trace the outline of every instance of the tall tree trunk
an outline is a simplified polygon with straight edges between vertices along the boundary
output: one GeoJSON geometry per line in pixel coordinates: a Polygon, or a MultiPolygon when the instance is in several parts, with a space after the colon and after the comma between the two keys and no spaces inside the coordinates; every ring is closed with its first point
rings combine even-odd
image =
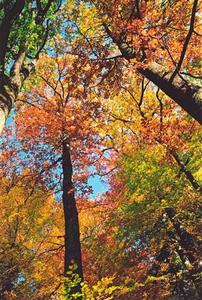
{"type": "Polygon", "coordinates": [[[12,108],[14,101],[15,95],[13,91],[11,89],[6,83],[4,79],[1,78],[0,81],[0,136],[2,132],[7,118],[12,108]]]}
{"type": "Polygon", "coordinates": [[[197,261],[198,255],[196,255],[198,251],[196,241],[193,235],[186,231],[182,225],[178,220],[176,217],[176,213],[174,209],[169,207],[170,208],[165,208],[165,211],[178,236],[179,238],[178,240],[181,247],[185,254],[189,260],[191,264],[193,264],[197,261]]]}
{"type": "Polygon", "coordinates": [[[171,81],[172,73],[165,70],[163,67],[156,63],[152,63],[149,67],[145,68],[139,68],[138,71],[148,79],[151,81],[167,95],[172,99],[179,105],[189,114],[202,125],[202,88],[184,80],[178,75],[171,81]]]}
{"type": "Polygon", "coordinates": [[[21,87],[24,81],[27,77],[29,75],[30,69],[31,71],[30,66],[27,66],[26,68],[23,66],[25,58],[25,52],[23,51],[19,51],[18,55],[11,69],[9,77],[5,75],[0,73],[0,135],[1,135],[4,125],[9,114],[14,105],[14,103],[16,100],[21,87]],[[24,67],[24,72],[22,75],[22,68],[24,67]]]}
{"type": "MultiPolygon", "coordinates": [[[[145,67],[138,67],[137,69],[139,73],[140,73],[152,82],[167,95],[185,110],[189,114],[202,125],[202,88],[187,81],[180,75],[174,71],[174,74],[172,71],[168,70],[163,66],[153,61],[150,65],[145,65],[145,67]]],[[[106,23],[103,23],[106,33],[111,37],[113,41],[118,47],[123,57],[129,61],[134,58],[137,58],[136,50],[125,41],[116,37],[114,35],[106,23]]],[[[144,59],[139,57],[138,59],[141,61],[144,59]]]]}
{"type": "MultiPolygon", "coordinates": [[[[5,15],[4,15],[0,25],[0,79],[0,135],[1,135],[5,122],[11,109],[13,105],[13,101],[11,101],[10,96],[6,97],[7,91],[6,92],[7,87],[7,84],[5,84],[5,77],[6,77],[4,73],[5,63],[6,51],[7,53],[9,34],[10,34],[13,23],[18,16],[19,18],[19,16],[23,9],[25,5],[25,0],[17,0],[14,4],[10,4],[8,10],[6,10],[5,15]]],[[[8,6],[8,3],[4,5],[8,6]]],[[[3,13],[3,9],[1,12],[3,13]]]]}
{"type": "MultiPolygon", "coordinates": [[[[65,244],[64,267],[64,276],[67,276],[67,272],[69,271],[70,266],[77,265],[77,269],[74,273],[78,274],[81,279],[83,279],[82,262],[81,250],[80,237],[79,223],[78,218],[78,212],[77,210],[73,184],[72,179],[72,165],[69,147],[66,142],[63,142],[62,162],[63,174],[63,193],[62,198],[64,211],[65,229],[65,244]]],[[[79,291],[79,286],[78,289],[79,291]]]]}
{"type": "MultiPolygon", "coordinates": [[[[20,16],[27,4],[34,2],[34,1],[21,0],[17,0],[13,1],[5,0],[7,1],[1,1],[0,8],[1,12],[0,33],[0,135],[1,135],[5,122],[10,112],[13,107],[16,100],[21,87],[24,81],[29,75],[31,69],[33,69],[33,65],[31,63],[31,59],[24,64],[26,55],[29,58],[29,48],[27,42],[16,37],[16,45],[19,50],[18,54],[13,55],[14,62],[12,67],[10,66],[12,59],[7,59],[9,52],[13,52],[9,45],[9,40],[12,30],[18,30],[12,26],[19,26],[14,23],[20,16]],[[10,71],[8,76],[8,68],[5,67],[6,63],[11,67],[10,71]]],[[[58,3],[58,8],[57,6],[55,13],[61,5],[62,1],[57,0],[48,0],[46,4],[41,3],[45,1],[35,1],[37,4],[34,8],[35,12],[35,18],[28,6],[26,11],[30,11],[30,15],[28,18],[33,17],[33,21],[35,21],[36,25],[42,25],[46,33],[42,42],[38,47],[37,53],[33,59],[38,59],[40,53],[44,47],[48,37],[49,29],[48,25],[44,25],[48,22],[44,22],[48,19],[47,13],[53,3],[58,3]]]]}

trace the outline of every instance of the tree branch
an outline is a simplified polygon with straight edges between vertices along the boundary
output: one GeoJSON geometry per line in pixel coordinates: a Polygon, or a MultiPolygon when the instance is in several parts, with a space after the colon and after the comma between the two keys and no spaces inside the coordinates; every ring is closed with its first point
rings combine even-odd
{"type": "Polygon", "coordinates": [[[193,4],[193,6],[191,16],[190,25],[188,33],[185,39],[181,54],[180,58],[175,70],[172,75],[170,79],[170,82],[172,82],[174,78],[177,74],[179,71],[182,65],[186,52],[187,48],[188,48],[189,42],[194,31],[194,29],[195,17],[197,8],[198,0],[195,0],[193,4]]]}

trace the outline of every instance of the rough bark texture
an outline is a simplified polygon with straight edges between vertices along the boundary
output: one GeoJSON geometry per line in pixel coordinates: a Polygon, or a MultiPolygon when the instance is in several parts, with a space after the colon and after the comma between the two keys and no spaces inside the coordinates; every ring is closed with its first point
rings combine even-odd
{"type": "Polygon", "coordinates": [[[7,85],[7,80],[5,80],[2,78],[1,77],[0,84],[0,134],[1,134],[6,120],[12,108],[14,100],[15,97],[10,85],[7,85]]]}
{"type": "Polygon", "coordinates": [[[72,181],[72,166],[69,148],[67,144],[64,141],[63,146],[62,162],[63,172],[63,195],[62,197],[64,210],[65,228],[65,254],[64,273],[65,277],[70,266],[77,265],[78,269],[77,268],[76,272],[82,280],[83,279],[82,262],[79,225],[78,214],[74,193],[74,189],[72,181]]]}
{"type": "MultiPolygon", "coordinates": [[[[192,83],[186,81],[179,73],[192,35],[194,31],[195,18],[198,4],[198,0],[194,0],[193,4],[188,32],[184,42],[183,48],[177,65],[174,71],[166,70],[163,66],[158,64],[154,62],[148,66],[146,64],[145,68],[138,68],[139,72],[152,82],[167,95],[172,99],[197,121],[202,125],[202,88],[192,84],[192,83]]],[[[141,53],[144,55],[141,58],[137,56],[136,52],[134,48],[128,45],[127,41],[122,41],[122,38],[117,39],[110,30],[106,24],[103,24],[107,33],[112,39],[114,43],[118,46],[123,56],[128,60],[133,58],[137,58],[142,62],[146,57],[145,52],[141,53]]],[[[140,11],[136,17],[140,19],[140,11]]],[[[136,8],[138,12],[139,8],[136,2],[136,8]]]]}
{"type": "Polygon", "coordinates": [[[33,6],[31,11],[25,4],[31,4],[32,1],[21,0],[11,1],[7,0],[2,2],[0,5],[1,14],[0,27],[0,134],[1,134],[7,117],[13,107],[24,81],[29,75],[30,71],[32,68],[31,60],[38,59],[39,54],[45,45],[48,37],[49,28],[47,24],[45,26],[46,15],[52,4],[56,2],[58,5],[57,11],[61,5],[62,2],[58,0],[49,0],[45,5],[44,1],[37,1],[36,6],[33,6]],[[30,57],[28,45],[29,41],[22,40],[17,38],[18,30],[22,29],[15,26],[14,23],[22,14],[25,8],[30,13],[29,17],[33,17],[36,25],[40,25],[45,30],[44,39],[36,50],[37,54],[33,57],[30,57]],[[16,49],[10,49],[9,42],[12,31],[16,33],[16,49]],[[34,18],[32,13],[34,9],[36,17],[34,18]],[[14,52],[18,50],[18,54],[14,52]],[[26,65],[24,64],[26,59],[26,65]]]}
{"type": "MultiPolygon", "coordinates": [[[[137,68],[138,72],[140,73],[152,82],[167,95],[172,99],[179,105],[189,114],[202,125],[202,88],[184,80],[183,77],[177,74],[173,77],[174,73],[167,70],[163,66],[153,62],[149,66],[145,65],[145,69],[141,67],[137,68]]],[[[129,61],[134,58],[136,58],[136,53],[134,48],[130,46],[125,42],[122,42],[114,37],[112,32],[111,32],[106,24],[103,24],[106,31],[108,35],[112,38],[113,42],[117,45],[124,58],[129,61]]]]}
{"type": "Polygon", "coordinates": [[[172,99],[178,104],[189,114],[201,124],[202,124],[202,88],[186,82],[180,77],[177,74],[171,82],[172,73],[168,72],[158,64],[154,63],[147,68],[144,69],[139,67],[138,71],[148,79],[151,81],[167,95],[172,99]]]}
{"type": "Polygon", "coordinates": [[[24,81],[27,77],[28,76],[30,71],[29,67],[25,68],[24,65],[25,57],[25,53],[24,51],[20,51],[12,68],[10,73],[10,77],[7,76],[2,74],[0,76],[0,112],[1,110],[0,117],[0,135],[3,129],[4,125],[4,124],[11,110],[18,95],[20,89],[24,81]]]}
{"type": "Polygon", "coordinates": [[[17,0],[14,5],[12,5],[10,9],[6,11],[6,13],[1,23],[0,28],[0,46],[1,44],[0,53],[0,65],[3,66],[3,70],[1,71],[4,71],[5,56],[7,51],[7,47],[9,35],[14,21],[20,14],[22,11],[25,5],[25,0],[17,0]]]}
{"type": "MultiPolygon", "coordinates": [[[[6,120],[13,105],[14,101],[14,94],[16,94],[16,91],[12,90],[16,88],[16,84],[12,85],[12,79],[7,77],[4,73],[5,65],[5,59],[6,55],[9,36],[14,20],[19,16],[23,9],[25,5],[25,0],[17,0],[10,8],[5,10],[5,16],[1,22],[0,29],[0,46],[1,44],[0,51],[0,133],[1,135],[6,120]]],[[[22,53],[20,53],[20,62],[18,56],[13,66],[14,68],[14,72],[11,77],[15,80],[19,75],[24,61],[25,55],[22,56],[22,53]]],[[[21,81],[19,85],[19,79],[17,89],[20,88],[21,81]]],[[[9,6],[6,3],[5,6],[9,6]]]]}

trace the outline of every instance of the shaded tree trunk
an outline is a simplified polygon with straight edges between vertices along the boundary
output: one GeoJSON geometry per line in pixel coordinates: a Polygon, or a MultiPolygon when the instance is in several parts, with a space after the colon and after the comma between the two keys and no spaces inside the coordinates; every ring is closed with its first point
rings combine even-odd
{"type": "MultiPolygon", "coordinates": [[[[8,93],[7,84],[5,83],[5,79],[6,77],[4,73],[5,63],[5,58],[7,50],[9,36],[13,23],[18,16],[19,18],[19,16],[23,9],[25,5],[25,0],[18,0],[12,5],[10,5],[10,9],[7,9],[5,14],[1,22],[0,27],[0,46],[1,44],[0,51],[0,133],[1,135],[6,120],[14,102],[12,98],[8,93]]],[[[8,6],[7,2],[2,6],[8,6]]],[[[23,63],[22,61],[21,64],[23,63]]]]}
{"type": "Polygon", "coordinates": [[[63,176],[63,193],[62,197],[64,213],[65,227],[65,244],[64,267],[64,274],[66,277],[69,270],[70,266],[77,265],[77,270],[75,271],[81,279],[83,279],[82,262],[81,250],[80,237],[79,223],[78,218],[78,214],[74,192],[74,189],[72,181],[72,165],[69,147],[64,141],[63,144],[62,160],[63,176]]]}
{"type": "Polygon", "coordinates": [[[156,256],[156,260],[149,271],[149,275],[159,276],[171,274],[172,278],[170,282],[172,285],[173,293],[180,299],[187,300],[192,299],[199,300],[200,288],[200,279],[198,275],[200,272],[200,267],[199,263],[200,257],[199,247],[197,239],[190,233],[186,230],[182,224],[178,219],[174,208],[169,207],[165,209],[164,220],[163,222],[167,237],[164,242],[162,246],[156,256]],[[168,264],[169,268],[165,269],[161,267],[162,262],[168,264]],[[168,222],[172,224],[172,228],[169,227],[167,222],[165,224],[165,215],[168,222]],[[179,264],[179,260],[173,259],[177,256],[180,260],[179,264]]]}
{"type": "Polygon", "coordinates": [[[200,186],[190,171],[186,168],[186,164],[184,163],[183,162],[175,151],[174,149],[170,149],[170,152],[171,154],[174,158],[178,164],[180,168],[180,172],[183,172],[191,184],[193,188],[201,194],[202,194],[202,186],[200,186]]]}
{"type": "Polygon", "coordinates": [[[15,100],[16,100],[21,87],[24,81],[28,76],[30,72],[31,68],[31,65],[30,65],[26,67],[24,66],[25,56],[25,52],[23,51],[19,51],[18,55],[11,69],[10,73],[10,77],[0,73],[0,135],[1,135],[5,122],[10,112],[14,105],[15,100]]]}
{"type": "Polygon", "coordinates": [[[177,75],[175,77],[172,81],[172,72],[167,72],[163,67],[156,63],[153,63],[148,67],[144,69],[139,67],[138,71],[148,79],[151,81],[159,88],[168,96],[172,99],[179,105],[189,114],[202,125],[202,88],[187,82],[177,75]]]}
{"type": "MultiPolygon", "coordinates": [[[[8,298],[7,294],[11,293],[13,289],[13,285],[12,281],[15,282],[13,281],[17,278],[15,277],[11,278],[8,278],[7,281],[4,282],[2,286],[2,290],[0,292],[0,297],[1,297],[0,299],[3,300],[8,300],[8,298]]],[[[9,274],[11,277],[12,275],[11,273],[11,275],[9,274]]],[[[15,275],[17,275],[16,273],[15,275]]]]}
{"type": "Polygon", "coordinates": [[[173,226],[174,230],[173,232],[169,231],[167,232],[171,242],[173,241],[177,242],[176,248],[176,252],[181,260],[185,270],[183,277],[177,279],[176,286],[178,289],[181,285],[181,290],[184,290],[186,296],[182,299],[193,299],[200,300],[200,295],[199,297],[201,287],[200,283],[200,279],[197,279],[198,275],[200,271],[200,266],[199,262],[200,258],[200,253],[197,239],[193,235],[187,231],[176,217],[176,211],[172,208],[165,208],[165,211],[170,221],[173,226]]]}
{"type": "Polygon", "coordinates": [[[5,122],[16,100],[21,87],[24,81],[29,76],[30,70],[34,67],[31,63],[31,59],[38,59],[40,53],[44,47],[48,37],[48,25],[45,25],[46,15],[53,3],[58,3],[58,6],[55,11],[56,13],[63,2],[59,0],[49,0],[45,5],[44,1],[36,1],[37,3],[30,9],[27,5],[35,2],[34,1],[18,0],[12,1],[6,0],[8,1],[0,1],[1,22],[0,23],[0,135],[1,135],[5,122]],[[33,17],[34,24],[43,26],[46,33],[42,42],[39,46],[37,52],[34,57],[29,55],[29,48],[27,44],[28,40],[26,41],[19,39],[16,35],[16,45],[19,52],[11,55],[14,57],[9,61],[7,58],[9,53],[15,52],[16,50],[10,49],[9,41],[12,30],[16,30],[14,22],[18,19],[26,6],[30,14],[28,17],[33,17]],[[25,57],[29,58],[25,67],[25,57]],[[5,67],[6,63],[9,65],[9,69],[5,67]],[[35,17],[32,13],[35,9],[35,17]],[[13,62],[13,67],[10,66],[11,62],[13,62]]]}
{"type": "MultiPolygon", "coordinates": [[[[145,67],[138,67],[137,69],[139,73],[140,73],[153,83],[168,96],[184,109],[190,115],[202,125],[202,88],[198,86],[186,81],[182,76],[175,72],[176,70],[172,72],[161,65],[154,62],[149,65],[145,65],[145,67]]],[[[127,43],[128,42],[116,37],[115,36],[106,23],[103,23],[106,32],[112,40],[118,47],[123,57],[129,61],[134,58],[138,58],[142,62],[146,57],[144,52],[143,58],[137,57],[137,54],[134,48],[127,43]]]]}
{"type": "Polygon", "coordinates": [[[186,256],[189,260],[191,264],[193,264],[197,261],[197,257],[199,256],[196,255],[198,251],[196,243],[196,241],[193,236],[193,235],[186,231],[182,225],[178,220],[176,217],[176,213],[174,209],[169,207],[170,208],[165,208],[165,211],[178,236],[179,237],[178,241],[182,249],[183,250],[184,250],[186,256]]]}

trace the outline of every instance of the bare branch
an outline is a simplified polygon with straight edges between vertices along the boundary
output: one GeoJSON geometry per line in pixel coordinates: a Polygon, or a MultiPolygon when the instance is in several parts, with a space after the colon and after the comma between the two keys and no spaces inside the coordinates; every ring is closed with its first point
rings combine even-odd
{"type": "Polygon", "coordinates": [[[189,42],[194,31],[194,29],[195,17],[197,8],[198,0],[195,0],[193,4],[193,6],[191,16],[190,25],[188,33],[185,39],[183,47],[180,58],[175,70],[172,75],[170,79],[170,82],[172,82],[175,77],[178,73],[182,65],[186,52],[187,48],[188,48],[189,42]]]}

